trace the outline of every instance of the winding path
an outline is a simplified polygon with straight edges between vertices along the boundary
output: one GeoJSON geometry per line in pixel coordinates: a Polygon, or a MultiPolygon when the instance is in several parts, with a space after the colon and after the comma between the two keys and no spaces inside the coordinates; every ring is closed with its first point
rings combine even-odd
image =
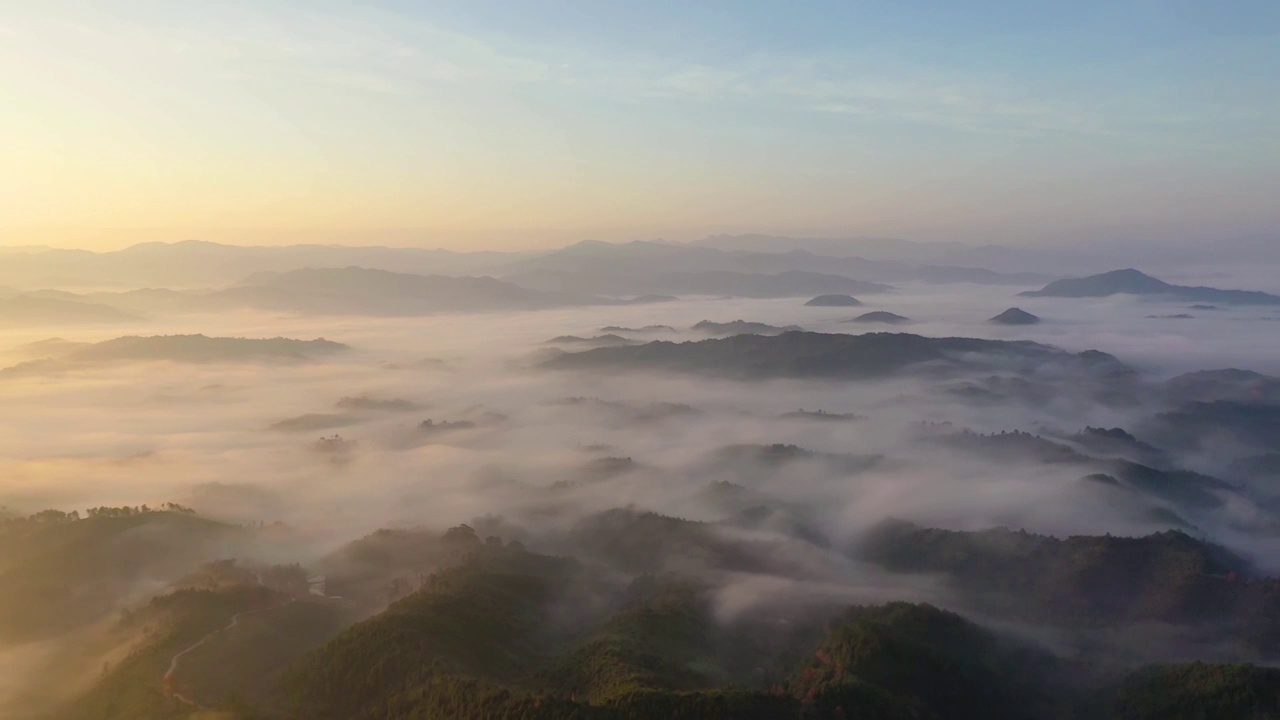
{"type": "Polygon", "coordinates": [[[296,602],[296,597],[280,604],[254,610],[243,611],[234,615],[228,625],[210,632],[194,644],[179,652],[172,657],[169,666],[162,679],[162,687],[165,693],[185,704],[195,707],[201,707],[198,703],[177,690],[175,686],[175,675],[182,657],[199,648],[215,635],[229,630],[237,626],[243,616],[275,610],[296,602]]]}

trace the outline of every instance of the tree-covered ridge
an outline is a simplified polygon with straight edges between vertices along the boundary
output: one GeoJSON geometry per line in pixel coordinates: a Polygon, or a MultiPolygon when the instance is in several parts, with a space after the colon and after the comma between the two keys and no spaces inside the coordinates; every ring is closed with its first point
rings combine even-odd
{"type": "Polygon", "coordinates": [[[743,334],[717,339],[678,343],[656,341],[634,346],[600,348],[559,355],[543,363],[548,368],[577,370],[604,369],[679,371],[742,379],[757,379],[781,377],[863,379],[878,378],[925,368],[956,371],[1011,370],[1030,375],[1040,372],[1073,374],[1100,380],[1124,380],[1133,372],[1114,357],[1094,350],[1076,354],[1038,343],[958,338],[934,338],[902,333],[872,333],[853,335],[790,331],[775,335],[743,334]]]}
{"type": "Polygon", "coordinates": [[[727,680],[712,656],[717,628],[702,587],[687,579],[641,575],[629,588],[621,608],[569,651],[553,660],[539,675],[536,684],[539,688],[591,704],[607,704],[643,691],[669,690],[682,692],[713,688],[727,680]]]}
{"type": "Polygon", "coordinates": [[[307,341],[281,337],[269,338],[211,337],[200,334],[193,335],[143,336],[127,336],[94,344],[71,354],[67,359],[79,362],[97,362],[123,360],[167,360],[177,362],[232,362],[250,360],[287,360],[296,361],[320,358],[350,350],[349,346],[320,338],[307,341]]]}
{"type": "Polygon", "coordinates": [[[122,617],[113,632],[137,635],[141,639],[121,662],[104,667],[102,678],[86,693],[76,698],[55,715],[58,720],[134,720],[138,718],[165,720],[189,717],[197,708],[178,696],[188,689],[178,680],[165,680],[174,656],[226,625],[239,613],[273,606],[283,602],[283,598],[264,587],[240,585],[216,591],[186,589],[153,598],[148,604],[122,617]]]}
{"type": "Polygon", "coordinates": [[[308,597],[304,589],[301,594],[274,593],[275,602],[250,608],[240,616],[234,627],[223,626],[204,640],[199,647],[184,656],[170,682],[187,697],[205,707],[216,707],[231,699],[261,707],[266,706],[274,696],[281,676],[290,665],[336,636],[355,620],[351,606],[337,599],[308,597]]]}
{"type": "Polygon", "coordinates": [[[863,705],[884,705],[881,716],[960,718],[1021,718],[1050,717],[1065,704],[1066,695],[1055,686],[1056,661],[1047,653],[1000,638],[953,613],[933,607],[899,602],[875,607],[852,607],[832,622],[827,635],[809,661],[791,680],[789,690],[806,704],[838,715],[844,711],[857,718],[863,705]]]}
{"type": "Polygon", "coordinates": [[[1134,673],[1095,698],[1087,710],[1115,720],[1197,720],[1213,718],[1280,718],[1280,669],[1250,665],[1214,665],[1196,662],[1187,664],[1153,666],[1134,673]]]}
{"type": "Polygon", "coordinates": [[[766,573],[787,577],[803,575],[803,569],[795,567],[792,558],[778,555],[776,542],[766,538],[741,537],[733,534],[733,523],[708,523],[630,509],[614,509],[586,517],[571,529],[567,540],[572,546],[580,548],[583,557],[635,575],[676,571],[700,572],[704,571],[766,573]]]}
{"type": "Polygon", "coordinates": [[[1186,449],[1200,449],[1212,444],[1235,448],[1240,452],[1255,452],[1280,446],[1280,404],[1218,400],[1211,402],[1188,402],[1174,410],[1156,415],[1145,423],[1143,429],[1144,434],[1157,439],[1166,447],[1178,447],[1186,449]]]}
{"type": "MultiPolygon", "coordinates": [[[[1109,718],[1144,720],[1161,718],[1268,717],[1276,700],[1274,671],[1242,666],[1189,665],[1151,668],[1101,686],[1079,682],[1079,671],[1038,648],[990,632],[957,615],[931,606],[902,603],[854,607],[837,615],[780,682],[736,683],[701,672],[716,627],[698,616],[699,588],[668,578],[648,578],[649,589],[566,652],[545,659],[542,672],[503,679],[489,669],[461,674],[456,665],[432,664],[417,668],[412,679],[362,706],[327,714],[321,709],[296,710],[292,717],[359,717],[367,720],[444,718],[583,719],[713,718],[736,720],[759,718],[920,720],[950,718],[1070,719],[1109,718]]],[[[308,661],[325,657],[325,648],[308,661]]]]}
{"type": "Polygon", "coordinates": [[[548,613],[557,601],[564,601],[578,567],[575,562],[530,554],[518,548],[476,544],[475,551],[465,563],[426,576],[422,588],[396,602],[376,617],[354,626],[292,668],[282,681],[298,717],[345,718],[359,715],[438,676],[459,674],[510,683],[525,674],[546,651],[544,635],[548,613]]]}
{"type": "Polygon", "coordinates": [[[315,361],[351,350],[348,345],[323,339],[303,340],[282,337],[268,338],[210,337],[202,334],[154,336],[126,336],[78,347],[59,357],[30,360],[0,370],[0,376],[38,375],[101,365],[106,363],[160,361],[191,364],[268,362],[297,363],[315,361]]]}
{"type": "MultiPolygon", "coordinates": [[[[297,564],[258,568],[223,559],[188,573],[170,591],[120,616],[111,632],[139,637],[128,656],[103,668],[101,678],[57,715],[68,720],[189,717],[198,708],[227,708],[236,720],[491,718],[646,720],[650,718],[753,718],[927,720],[933,718],[1134,719],[1265,716],[1274,709],[1273,671],[1245,666],[1169,666],[1119,674],[1091,666],[1097,658],[1062,660],[1043,649],[931,605],[906,603],[845,607],[831,602],[767,604],[731,617],[718,612],[724,578],[716,573],[674,574],[648,558],[700,556],[733,573],[764,567],[750,546],[734,547],[721,526],[623,509],[597,515],[568,534],[583,561],[540,554],[461,525],[445,533],[379,530],[324,560],[357,594],[354,598],[311,597],[307,571],[297,564]],[[390,606],[343,630],[350,617],[394,596],[390,606]]],[[[1116,627],[1149,621],[1198,623],[1263,648],[1274,647],[1275,581],[1251,578],[1247,564],[1226,551],[1174,531],[1138,538],[1041,536],[1001,529],[969,534],[896,523],[880,527],[858,548],[864,556],[895,571],[941,573],[951,577],[960,604],[1069,628],[1116,627]]],[[[196,523],[191,514],[114,511],[79,520],[49,514],[9,521],[5,528],[72,527],[170,517],[196,523]]]]}
{"type": "MultiPolygon", "coordinates": [[[[56,509],[47,509],[42,511],[28,515],[9,513],[0,514],[0,532],[2,532],[46,524],[77,521],[83,519],[80,510],[65,511],[56,509]]],[[[169,512],[195,515],[195,510],[176,503],[166,502],[154,509],[147,505],[110,507],[104,506],[89,508],[83,513],[83,518],[106,517],[128,517],[157,512],[169,512]]]]}
{"type": "Polygon", "coordinates": [[[0,629],[8,641],[46,637],[100,620],[117,607],[127,590],[140,580],[176,579],[198,564],[248,542],[250,534],[244,529],[195,516],[186,508],[170,504],[157,511],[146,507],[92,508],[82,517],[79,512],[48,511],[0,522],[0,629]]]}
{"type": "Polygon", "coordinates": [[[1150,621],[1217,628],[1270,655],[1280,655],[1280,580],[1252,576],[1250,564],[1224,549],[1173,530],[1138,538],[1103,536],[1078,536],[1061,539],[1005,529],[970,533],[926,528],[891,520],[881,525],[860,543],[860,555],[897,572],[944,573],[973,606],[1064,626],[1091,626],[1150,621]]]}
{"type": "Polygon", "coordinates": [[[793,634],[796,653],[737,638],[749,625],[724,625],[713,616],[706,584],[678,576],[640,576],[613,600],[601,599],[614,607],[597,621],[590,612],[575,613],[567,644],[541,631],[565,596],[557,597],[555,586],[581,581],[586,566],[495,546],[482,546],[460,566],[432,575],[422,589],[348,631],[289,670],[284,686],[292,718],[626,718],[683,717],[692,718],[847,717],[909,718],[948,715],[928,709],[984,696],[1014,705],[1045,702],[1041,686],[1023,687],[1034,674],[1052,666],[1047,656],[1003,642],[961,618],[926,606],[901,605],[852,609],[833,622],[824,641],[814,650],[817,635],[793,634]],[[793,666],[775,679],[757,672],[776,657],[793,658],[793,666]],[[957,667],[974,668],[941,692],[932,688],[939,675],[957,667]]]}

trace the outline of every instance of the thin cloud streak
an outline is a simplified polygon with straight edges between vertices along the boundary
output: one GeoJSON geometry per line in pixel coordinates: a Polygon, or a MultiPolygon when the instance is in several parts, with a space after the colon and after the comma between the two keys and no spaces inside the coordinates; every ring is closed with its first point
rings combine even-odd
{"type": "MultiPolygon", "coordinates": [[[[176,61],[217,65],[243,76],[272,72],[356,91],[410,97],[431,95],[433,88],[446,84],[481,93],[522,86],[549,88],[628,102],[664,101],[733,108],[746,104],[781,112],[919,123],[962,132],[1008,131],[1035,134],[1065,133],[1104,135],[1156,128],[1172,132],[1199,123],[1197,116],[1126,109],[1104,100],[1090,110],[1062,100],[1049,100],[1000,78],[939,67],[913,67],[887,59],[853,53],[837,56],[762,54],[745,56],[724,64],[686,64],[645,56],[588,57],[568,49],[532,45],[509,39],[493,41],[444,28],[420,19],[367,11],[352,17],[337,18],[314,12],[278,13],[235,12],[234,7],[207,25],[183,27],[114,18],[94,27],[93,40],[138,57],[166,56],[176,61]]],[[[84,35],[66,23],[33,23],[32,28],[56,35],[84,35]]]]}

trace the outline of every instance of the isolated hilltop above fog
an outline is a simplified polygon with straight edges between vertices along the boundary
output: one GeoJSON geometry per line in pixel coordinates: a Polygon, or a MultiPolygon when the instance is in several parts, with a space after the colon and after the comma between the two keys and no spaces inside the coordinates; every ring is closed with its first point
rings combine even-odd
{"type": "Polygon", "coordinates": [[[898,324],[905,324],[911,322],[910,318],[886,311],[872,311],[844,322],[898,324]]]}
{"type": "Polygon", "coordinates": [[[988,322],[995,324],[1006,325],[1031,325],[1038,324],[1042,319],[1019,308],[1009,308],[1003,312],[989,319],[988,322]]]}
{"type": "Polygon", "coordinates": [[[1055,281],[1038,291],[1023,292],[1022,296],[1068,298],[1105,297],[1121,294],[1161,297],[1180,301],[1234,305],[1280,305],[1280,296],[1255,291],[1227,290],[1205,287],[1193,287],[1173,285],[1154,278],[1134,269],[1124,269],[1088,277],[1055,281]]]}

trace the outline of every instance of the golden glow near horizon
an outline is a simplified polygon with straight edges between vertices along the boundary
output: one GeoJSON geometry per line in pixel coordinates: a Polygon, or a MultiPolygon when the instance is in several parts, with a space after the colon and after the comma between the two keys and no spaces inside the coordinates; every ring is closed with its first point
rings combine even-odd
{"type": "MultiPolygon", "coordinates": [[[[888,49],[855,52],[815,34],[802,53],[791,44],[732,52],[664,52],[655,37],[620,35],[606,48],[592,38],[625,24],[577,25],[557,35],[527,17],[528,38],[442,1],[438,12],[277,3],[185,4],[136,0],[102,5],[21,2],[0,15],[0,245],[43,244],[108,249],[145,241],[193,238],[232,243],[335,242],[519,248],[583,239],[681,238],[712,232],[817,232],[1001,240],[1109,232],[1238,234],[1275,226],[1277,213],[1266,188],[1276,186],[1278,142],[1262,121],[1276,94],[1235,79],[1228,101],[1172,51],[1112,58],[1117,68],[1144,69],[1145,75],[1094,77],[1069,63],[1011,71],[1003,58],[958,56],[945,63],[905,60],[916,37],[887,37],[888,49]],[[1045,76],[1061,80],[1056,95],[1039,89],[1045,76]]],[[[1273,35],[1195,38],[1196,47],[1215,49],[1223,63],[1242,67],[1275,66],[1273,35]]],[[[936,47],[952,47],[959,39],[935,36],[936,47]]],[[[1025,52],[1012,40],[1004,54],[1025,52]]]]}

